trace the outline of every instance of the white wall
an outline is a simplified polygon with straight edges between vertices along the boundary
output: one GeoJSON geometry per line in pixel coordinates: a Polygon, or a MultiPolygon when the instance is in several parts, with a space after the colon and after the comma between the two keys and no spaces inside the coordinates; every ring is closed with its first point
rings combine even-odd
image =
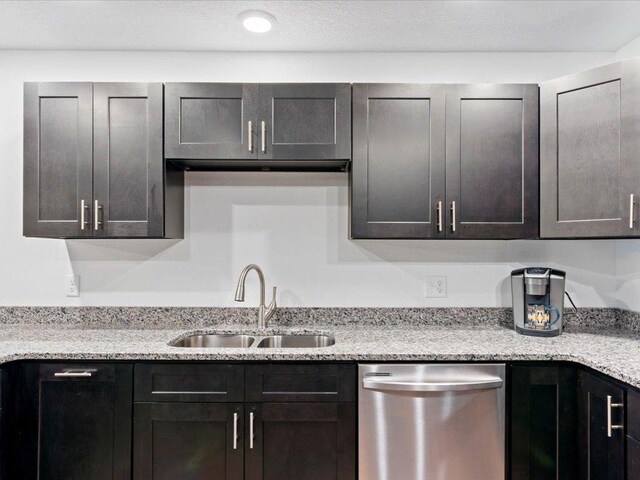
{"type": "Polygon", "coordinates": [[[640,37],[638,37],[633,40],[622,47],[616,52],[616,57],[618,60],[622,60],[636,57],[640,56],[640,37]]]}
{"type": "MultiPolygon", "coordinates": [[[[0,305],[234,305],[232,295],[239,272],[246,263],[255,262],[264,267],[268,284],[280,286],[279,303],[288,306],[509,306],[509,288],[505,280],[510,270],[524,264],[554,265],[568,270],[569,288],[579,306],[616,306],[616,243],[612,241],[348,241],[347,175],[334,173],[189,173],[186,177],[186,237],[183,241],[155,240],[70,241],[22,238],[22,82],[27,81],[302,81],[405,82],[539,82],[614,61],[614,53],[552,54],[383,54],[83,52],[32,52],[0,52],[0,150],[2,154],[0,220],[0,305]],[[449,295],[446,299],[426,299],[423,295],[425,275],[447,275],[449,295]],[[64,275],[70,272],[81,274],[81,298],[64,297],[64,275]]],[[[257,294],[250,285],[247,300],[253,304],[257,294]]]]}

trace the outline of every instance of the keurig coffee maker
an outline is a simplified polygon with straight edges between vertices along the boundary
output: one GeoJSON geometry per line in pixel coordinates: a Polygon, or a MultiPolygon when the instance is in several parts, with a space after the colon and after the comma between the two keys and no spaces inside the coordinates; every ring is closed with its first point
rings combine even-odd
{"type": "Polygon", "coordinates": [[[529,268],[514,270],[511,274],[514,324],[516,331],[522,334],[538,336],[557,336],[562,332],[564,309],[565,272],[545,267],[529,267],[529,268]]]}

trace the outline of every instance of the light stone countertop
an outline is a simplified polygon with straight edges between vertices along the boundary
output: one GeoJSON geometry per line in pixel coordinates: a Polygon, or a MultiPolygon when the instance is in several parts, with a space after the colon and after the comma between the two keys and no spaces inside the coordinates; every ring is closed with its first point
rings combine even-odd
{"type": "Polygon", "coordinates": [[[523,336],[506,327],[497,325],[439,326],[357,326],[314,325],[297,328],[276,327],[267,329],[268,333],[288,332],[295,333],[323,333],[335,336],[336,344],[330,347],[297,349],[227,348],[182,348],[169,346],[168,342],[188,332],[205,332],[228,333],[235,332],[258,333],[256,329],[245,325],[190,329],[185,328],[143,329],[111,329],[61,328],[49,325],[34,325],[27,328],[23,325],[0,325],[0,363],[26,359],[43,360],[168,360],[323,361],[571,361],[589,367],[634,386],[640,388],[640,334],[625,329],[603,328],[571,332],[567,331],[558,337],[546,338],[523,336]]]}

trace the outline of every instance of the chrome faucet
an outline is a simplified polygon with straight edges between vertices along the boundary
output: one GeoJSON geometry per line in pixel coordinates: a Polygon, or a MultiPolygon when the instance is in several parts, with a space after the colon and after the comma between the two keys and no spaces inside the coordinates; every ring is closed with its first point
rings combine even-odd
{"type": "Polygon", "coordinates": [[[235,301],[240,302],[244,302],[245,294],[245,282],[247,274],[252,270],[255,270],[258,276],[260,283],[260,303],[258,307],[258,315],[257,324],[260,329],[265,328],[275,313],[277,307],[276,300],[276,291],[277,287],[273,286],[273,297],[271,302],[267,307],[265,304],[265,283],[263,271],[258,265],[250,264],[243,269],[240,276],[235,295],[235,301]]]}

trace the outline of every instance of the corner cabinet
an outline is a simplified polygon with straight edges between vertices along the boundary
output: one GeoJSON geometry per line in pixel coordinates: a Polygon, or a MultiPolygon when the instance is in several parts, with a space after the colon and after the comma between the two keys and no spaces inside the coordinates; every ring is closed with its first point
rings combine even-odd
{"type": "Polygon", "coordinates": [[[164,163],[162,146],[163,132],[163,85],[158,83],[25,83],[24,146],[24,236],[71,238],[181,238],[183,234],[183,172],[164,163]]]}
{"type": "Polygon", "coordinates": [[[353,156],[351,174],[351,238],[372,238],[424,239],[431,238],[473,238],[484,239],[536,238],[538,234],[538,85],[461,85],[355,84],[353,88],[353,156]]]}
{"type": "Polygon", "coordinates": [[[640,147],[640,60],[629,60],[541,84],[541,238],[629,237],[640,236],[638,201],[640,197],[640,164],[637,153],[640,147]]]}
{"type": "Polygon", "coordinates": [[[165,157],[175,163],[191,170],[230,169],[343,169],[351,157],[351,86],[346,84],[256,84],[190,83],[167,83],[165,89],[165,157]]]}
{"type": "Polygon", "coordinates": [[[585,371],[579,371],[578,376],[578,443],[579,459],[578,466],[579,478],[585,480],[617,480],[625,478],[625,389],[621,386],[602,377],[585,371]]]}

